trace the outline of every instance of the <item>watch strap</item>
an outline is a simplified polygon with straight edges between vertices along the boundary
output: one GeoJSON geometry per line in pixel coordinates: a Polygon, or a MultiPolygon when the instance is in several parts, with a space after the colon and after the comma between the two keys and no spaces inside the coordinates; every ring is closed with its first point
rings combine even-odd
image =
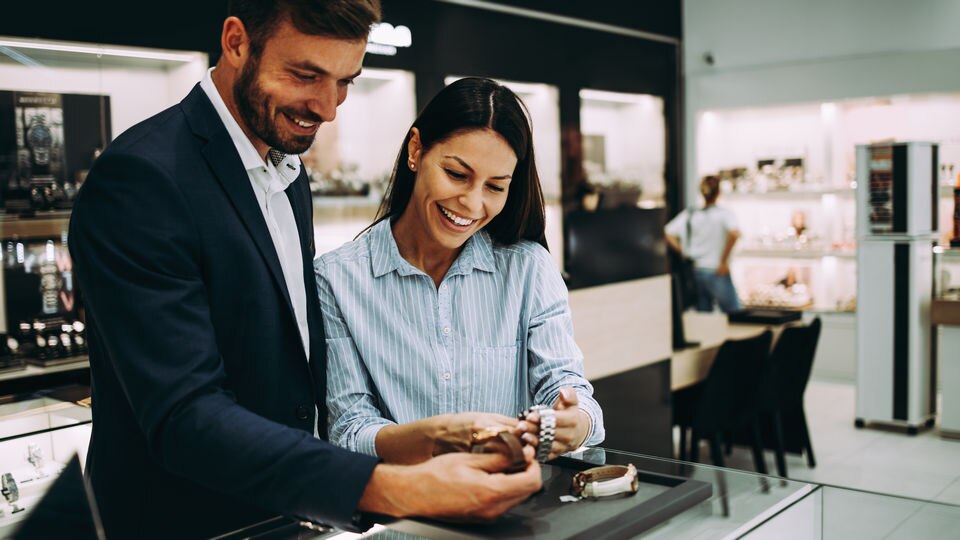
{"type": "Polygon", "coordinates": [[[636,468],[631,464],[626,466],[610,465],[591,468],[577,473],[574,477],[572,486],[574,495],[585,497],[603,497],[626,493],[636,493],[639,487],[636,468]]]}

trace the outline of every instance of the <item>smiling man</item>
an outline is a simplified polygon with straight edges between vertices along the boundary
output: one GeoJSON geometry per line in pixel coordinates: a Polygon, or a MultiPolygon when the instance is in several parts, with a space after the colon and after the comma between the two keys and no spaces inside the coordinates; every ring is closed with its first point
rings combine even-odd
{"type": "Polygon", "coordinates": [[[528,451],[528,469],[513,475],[494,474],[511,464],[503,455],[450,454],[416,466],[394,466],[332,446],[314,435],[327,433],[325,339],[316,287],[311,272],[314,250],[311,194],[298,155],[311,145],[319,124],[332,120],[361,68],[367,34],[381,12],[378,0],[244,0],[234,2],[221,34],[222,57],[183,101],[119,135],[98,159],[78,197],[71,222],[70,246],[87,309],[94,417],[87,468],[108,538],[209,537],[279,514],[354,528],[358,509],[385,514],[490,519],[540,488],[539,468],[528,451]]]}

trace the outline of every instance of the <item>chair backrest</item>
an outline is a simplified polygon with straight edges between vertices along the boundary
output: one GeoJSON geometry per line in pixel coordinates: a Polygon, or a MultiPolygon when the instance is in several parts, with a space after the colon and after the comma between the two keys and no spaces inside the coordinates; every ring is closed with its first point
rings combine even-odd
{"type": "Polygon", "coordinates": [[[757,398],[767,365],[772,337],[771,330],[766,330],[758,336],[739,340],[728,339],[720,347],[707,377],[694,422],[694,429],[705,431],[734,429],[743,425],[743,421],[751,416],[757,409],[757,398]]]}
{"type": "Polygon", "coordinates": [[[821,321],[818,316],[807,326],[792,326],[784,328],[775,345],[770,358],[770,367],[767,386],[773,389],[773,396],[763,404],[765,408],[776,407],[788,411],[802,407],[803,397],[811,372],[821,329],[821,321]]]}

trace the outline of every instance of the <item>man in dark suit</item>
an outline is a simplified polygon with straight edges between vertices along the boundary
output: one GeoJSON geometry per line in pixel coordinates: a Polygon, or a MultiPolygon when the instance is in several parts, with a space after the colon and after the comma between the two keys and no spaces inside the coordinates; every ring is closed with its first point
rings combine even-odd
{"type": "Polygon", "coordinates": [[[118,137],[97,160],[76,202],[70,227],[70,246],[86,307],[90,346],[94,418],[87,469],[108,536],[117,538],[155,536],[214,536],[278,513],[354,529],[358,509],[383,514],[470,518],[496,517],[540,487],[539,468],[531,458],[527,471],[513,475],[492,474],[508,466],[504,456],[448,454],[415,466],[392,466],[332,446],[313,435],[326,433],[324,338],[312,266],[314,252],[311,193],[298,155],[309,147],[320,123],[332,120],[352,81],[360,72],[369,26],[379,18],[379,0],[244,0],[234,2],[222,29],[220,61],[181,103],[135,126],[118,137]]]}

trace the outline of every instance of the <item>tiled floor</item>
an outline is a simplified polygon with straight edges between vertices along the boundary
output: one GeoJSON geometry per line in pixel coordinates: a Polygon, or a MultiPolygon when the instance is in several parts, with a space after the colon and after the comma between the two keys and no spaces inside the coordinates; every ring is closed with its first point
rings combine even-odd
{"type": "MultiPolygon", "coordinates": [[[[855,409],[855,388],[853,384],[813,380],[809,383],[805,396],[806,410],[817,463],[816,468],[809,468],[804,457],[787,453],[787,470],[790,478],[838,486],[924,499],[929,499],[960,505],[960,441],[941,439],[935,427],[915,436],[872,428],[858,429],[854,427],[855,409]]],[[[725,464],[730,467],[754,470],[749,449],[736,447],[725,464]]],[[[775,472],[774,455],[768,451],[766,457],[768,470],[775,472]]],[[[708,448],[704,445],[700,456],[709,456],[708,448]]]]}

